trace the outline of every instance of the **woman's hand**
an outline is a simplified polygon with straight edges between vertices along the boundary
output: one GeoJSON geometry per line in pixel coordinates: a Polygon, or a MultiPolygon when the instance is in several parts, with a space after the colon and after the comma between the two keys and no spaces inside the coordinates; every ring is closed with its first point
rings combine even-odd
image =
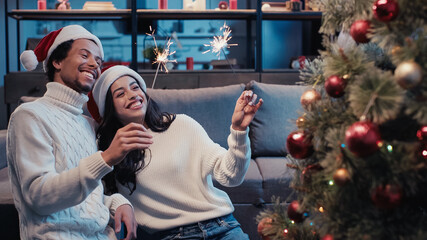
{"type": "Polygon", "coordinates": [[[252,90],[248,90],[243,92],[239,98],[236,103],[235,109],[232,118],[232,129],[240,131],[245,131],[253,119],[257,111],[261,106],[263,104],[263,100],[261,98],[256,104],[257,97],[258,96],[251,91],[252,90]]]}
{"type": "Polygon", "coordinates": [[[128,153],[134,150],[140,150],[147,149],[153,143],[152,136],[148,133],[146,129],[142,124],[134,123],[130,123],[124,127],[119,129],[116,133],[108,149],[101,153],[102,156],[105,162],[110,166],[116,165],[122,161],[128,153]]]}
{"type": "Polygon", "coordinates": [[[118,233],[121,231],[121,223],[123,222],[126,228],[127,234],[125,240],[137,239],[137,223],[135,219],[133,209],[130,205],[125,204],[120,206],[116,209],[116,210],[114,218],[115,224],[115,232],[118,233]]]}

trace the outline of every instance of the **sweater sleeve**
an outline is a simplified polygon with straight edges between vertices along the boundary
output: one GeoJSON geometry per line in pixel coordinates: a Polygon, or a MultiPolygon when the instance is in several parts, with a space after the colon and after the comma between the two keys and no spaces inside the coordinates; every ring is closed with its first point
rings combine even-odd
{"type": "Polygon", "coordinates": [[[132,204],[123,196],[120,194],[114,194],[110,196],[105,195],[104,200],[104,205],[106,205],[109,209],[111,214],[114,215],[116,211],[117,208],[123,205],[129,205],[133,208],[132,204]]]}
{"type": "Polygon", "coordinates": [[[236,131],[230,127],[230,134],[227,140],[229,148],[227,150],[223,148],[218,144],[214,143],[200,124],[196,124],[196,129],[198,129],[200,139],[198,139],[196,144],[201,144],[202,154],[202,162],[203,174],[212,174],[215,179],[223,186],[231,187],[240,185],[243,181],[249,166],[251,153],[250,144],[248,133],[248,130],[244,131],[236,131]]]}
{"type": "Polygon", "coordinates": [[[96,188],[100,185],[102,177],[112,170],[102,159],[100,152],[97,152],[83,159],[81,159],[77,167],[58,173],[55,168],[54,143],[41,122],[34,114],[28,111],[17,111],[11,117],[8,130],[8,141],[7,145],[8,153],[8,161],[11,168],[11,172],[16,175],[16,182],[13,182],[14,187],[18,188],[25,203],[40,215],[46,215],[71,207],[80,203],[96,188]]]}

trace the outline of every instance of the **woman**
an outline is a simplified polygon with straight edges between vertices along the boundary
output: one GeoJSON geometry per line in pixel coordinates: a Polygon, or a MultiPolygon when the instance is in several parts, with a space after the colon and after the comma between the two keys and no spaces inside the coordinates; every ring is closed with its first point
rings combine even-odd
{"type": "Polygon", "coordinates": [[[146,85],[140,75],[125,66],[114,66],[104,72],[94,86],[93,96],[103,120],[97,132],[100,150],[107,149],[114,138],[117,130],[129,124],[139,124],[144,126],[145,131],[140,132],[140,137],[145,139],[150,146],[142,151],[131,152],[119,165],[115,166],[113,173],[106,180],[107,189],[113,192],[119,192],[128,198],[134,207],[136,219],[140,227],[138,237],[144,239],[173,239],[178,236],[188,239],[248,239],[241,229],[239,224],[232,215],[234,209],[227,194],[213,186],[212,177],[225,186],[237,186],[242,182],[250,161],[250,145],[248,135],[248,126],[262,103],[262,99],[255,105],[257,96],[250,91],[244,91],[237,101],[232,118],[228,141],[229,149],[224,149],[210,139],[202,126],[189,116],[181,114],[177,115],[161,112],[156,104],[146,93],[146,85]]]}

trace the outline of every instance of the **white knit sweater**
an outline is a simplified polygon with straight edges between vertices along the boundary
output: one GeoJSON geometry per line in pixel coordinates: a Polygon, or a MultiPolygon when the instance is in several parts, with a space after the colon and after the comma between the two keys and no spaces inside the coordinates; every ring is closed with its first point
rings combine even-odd
{"type": "Polygon", "coordinates": [[[43,97],[33,102],[23,104],[16,109],[10,118],[7,141],[7,157],[15,204],[19,214],[21,239],[115,239],[115,234],[112,228],[107,225],[110,220],[110,213],[114,214],[115,209],[122,204],[130,204],[127,200],[118,194],[108,197],[103,195],[102,177],[112,170],[103,160],[96,146],[93,121],[82,115],[82,106],[88,99],[87,95],[80,94],[62,84],[53,82],[47,84],[47,91],[43,97]]]}
{"type": "Polygon", "coordinates": [[[137,174],[137,184],[135,192],[129,196],[129,190],[118,183],[119,192],[129,199],[134,206],[136,219],[139,225],[149,232],[154,232],[226,215],[235,211],[227,194],[213,186],[212,177],[225,186],[235,186],[241,184],[249,166],[250,160],[250,145],[247,131],[236,131],[231,128],[231,133],[228,138],[229,151],[223,148],[211,140],[201,125],[187,115],[178,115],[167,131],[160,133],[149,131],[153,136],[153,143],[146,152],[145,162],[149,165],[137,174]]]}

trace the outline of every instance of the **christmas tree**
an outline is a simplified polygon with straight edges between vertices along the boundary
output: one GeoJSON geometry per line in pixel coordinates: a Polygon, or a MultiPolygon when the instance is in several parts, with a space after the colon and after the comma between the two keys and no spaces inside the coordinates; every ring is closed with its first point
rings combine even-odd
{"type": "Polygon", "coordinates": [[[276,199],[275,207],[264,211],[258,217],[258,231],[264,239],[320,239],[324,240],[359,239],[373,240],[392,239],[427,239],[427,35],[427,5],[425,0],[314,0],[309,3],[323,11],[321,28],[324,50],[320,51],[320,57],[307,63],[300,72],[301,82],[312,87],[301,96],[302,112],[296,123],[297,129],[287,137],[288,158],[293,162],[287,166],[295,169],[295,175],[291,186],[296,194],[289,199],[276,199]]]}

